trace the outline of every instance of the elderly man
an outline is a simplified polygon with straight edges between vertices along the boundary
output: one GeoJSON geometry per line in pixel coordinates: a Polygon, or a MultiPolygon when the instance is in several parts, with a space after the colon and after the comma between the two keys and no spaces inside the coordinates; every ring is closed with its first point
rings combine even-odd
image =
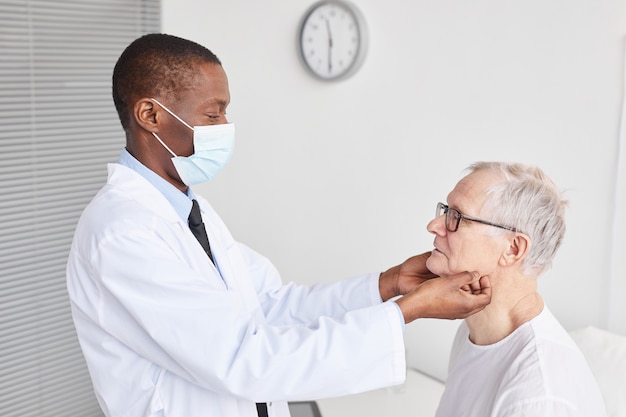
{"type": "Polygon", "coordinates": [[[467,417],[542,417],[601,417],[606,415],[601,394],[581,352],[545,305],[537,289],[537,277],[550,266],[565,232],[564,211],[566,203],[555,185],[540,169],[519,164],[482,162],[470,166],[468,175],[460,181],[448,196],[447,204],[438,203],[436,217],[426,228],[435,235],[434,249],[426,264],[432,272],[445,277],[463,270],[474,270],[489,278],[492,285],[492,302],[483,310],[466,318],[457,333],[451,353],[447,383],[436,417],[462,416],[467,417]]]}

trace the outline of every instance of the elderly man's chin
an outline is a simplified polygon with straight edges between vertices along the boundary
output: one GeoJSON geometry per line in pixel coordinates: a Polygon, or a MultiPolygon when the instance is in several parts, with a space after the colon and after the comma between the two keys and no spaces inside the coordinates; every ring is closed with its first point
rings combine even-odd
{"type": "Polygon", "coordinates": [[[431,254],[431,256],[427,259],[426,266],[431,272],[439,276],[444,277],[450,275],[448,268],[448,260],[446,256],[442,253],[436,249],[434,249],[431,254]]]}

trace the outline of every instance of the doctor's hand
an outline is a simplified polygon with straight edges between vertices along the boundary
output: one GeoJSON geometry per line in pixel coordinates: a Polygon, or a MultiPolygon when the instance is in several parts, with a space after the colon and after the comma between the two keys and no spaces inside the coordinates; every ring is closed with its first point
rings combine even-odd
{"type": "Polygon", "coordinates": [[[432,253],[430,251],[412,257],[408,259],[401,264],[391,268],[381,274],[379,278],[379,289],[383,302],[396,296],[408,294],[429,279],[438,277],[429,271],[426,266],[426,262],[432,253]]]}
{"type": "Polygon", "coordinates": [[[487,276],[480,277],[478,273],[463,272],[459,274],[427,280],[415,290],[400,298],[396,302],[400,308],[405,319],[405,323],[409,323],[418,318],[431,318],[458,319],[467,317],[483,309],[491,300],[491,286],[487,276]]]}

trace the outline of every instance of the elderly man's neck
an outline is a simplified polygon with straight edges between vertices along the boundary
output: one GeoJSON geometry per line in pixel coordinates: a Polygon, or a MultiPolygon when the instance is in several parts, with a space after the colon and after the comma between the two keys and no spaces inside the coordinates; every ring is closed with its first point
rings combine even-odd
{"type": "Polygon", "coordinates": [[[470,331],[470,340],[474,343],[480,345],[487,345],[495,343],[505,338],[522,325],[540,314],[544,307],[543,299],[537,291],[536,278],[518,275],[520,276],[492,277],[492,301],[485,309],[465,319],[470,331]]]}

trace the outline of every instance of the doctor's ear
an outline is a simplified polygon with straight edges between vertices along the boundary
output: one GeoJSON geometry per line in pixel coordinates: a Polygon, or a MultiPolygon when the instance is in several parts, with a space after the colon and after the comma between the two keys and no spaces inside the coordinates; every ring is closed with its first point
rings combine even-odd
{"type": "Polygon", "coordinates": [[[503,266],[509,266],[517,263],[521,263],[528,254],[531,247],[531,242],[529,237],[522,233],[516,233],[512,238],[508,239],[508,246],[502,255],[500,261],[503,266]]]}
{"type": "Polygon", "coordinates": [[[148,98],[143,98],[134,103],[133,109],[133,117],[138,125],[142,128],[150,132],[154,132],[158,131],[157,126],[157,109],[153,102],[148,98]]]}

